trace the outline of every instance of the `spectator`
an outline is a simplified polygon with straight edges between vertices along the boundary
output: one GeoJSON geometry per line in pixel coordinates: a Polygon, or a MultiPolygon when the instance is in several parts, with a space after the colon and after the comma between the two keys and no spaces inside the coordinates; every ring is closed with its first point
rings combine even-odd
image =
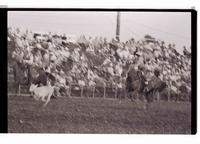
{"type": "MultiPolygon", "coordinates": [[[[122,72],[127,73],[129,66],[136,61],[135,66],[142,65],[144,66],[143,73],[148,77],[149,81],[154,74],[153,70],[157,67],[161,67],[160,72],[161,78],[171,84],[175,76],[177,78],[175,82],[178,87],[180,82],[185,82],[190,88],[191,78],[191,46],[188,50],[185,46],[182,55],[176,51],[176,45],[172,44],[167,47],[164,41],[147,42],[144,40],[137,41],[133,38],[124,42],[118,42],[112,39],[109,43],[107,39],[100,37],[91,38],[90,36],[88,40],[83,34],[77,41],[72,42],[68,42],[66,36],[61,36],[52,34],[38,36],[34,38],[34,34],[30,31],[22,32],[18,29],[8,28],[8,43],[14,43],[14,47],[12,53],[12,58],[21,63],[30,65],[31,66],[39,68],[48,67],[50,73],[54,73],[56,70],[60,69],[65,72],[64,74],[58,73],[57,75],[65,77],[70,81],[78,81],[78,77],[84,77],[84,74],[87,73],[87,79],[82,80],[86,84],[93,84],[95,78],[102,78],[104,81],[109,80],[117,81],[115,76],[121,76],[122,72]],[[94,71],[93,66],[100,67],[94,71]],[[70,58],[72,62],[68,62],[70,58]],[[177,77],[181,74],[181,78],[177,77]],[[168,78],[169,73],[170,77],[168,78]],[[66,39],[62,38],[66,37],[66,39]]],[[[121,78],[125,80],[125,75],[121,78]]]]}

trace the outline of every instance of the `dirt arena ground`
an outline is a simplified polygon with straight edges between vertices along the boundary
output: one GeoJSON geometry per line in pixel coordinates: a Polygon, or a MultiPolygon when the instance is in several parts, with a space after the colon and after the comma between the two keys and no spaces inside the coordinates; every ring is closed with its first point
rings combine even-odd
{"type": "Polygon", "coordinates": [[[161,101],[163,102],[155,102],[149,105],[147,109],[144,109],[145,103],[141,102],[136,103],[126,99],[121,101],[114,99],[92,98],[70,98],[66,97],[54,99],[51,99],[50,103],[44,109],[42,106],[43,102],[36,101],[30,97],[8,96],[8,132],[11,133],[93,133],[110,134],[108,133],[117,134],[186,134],[191,134],[191,102],[178,102],[180,103],[161,101]]]}

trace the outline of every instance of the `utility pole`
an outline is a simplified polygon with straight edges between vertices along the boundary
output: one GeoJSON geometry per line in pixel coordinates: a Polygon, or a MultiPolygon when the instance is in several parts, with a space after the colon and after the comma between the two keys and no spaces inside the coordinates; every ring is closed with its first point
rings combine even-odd
{"type": "Polygon", "coordinates": [[[117,12],[117,19],[116,32],[116,39],[119,43],[120,39],[120,12],[117,12]]]}

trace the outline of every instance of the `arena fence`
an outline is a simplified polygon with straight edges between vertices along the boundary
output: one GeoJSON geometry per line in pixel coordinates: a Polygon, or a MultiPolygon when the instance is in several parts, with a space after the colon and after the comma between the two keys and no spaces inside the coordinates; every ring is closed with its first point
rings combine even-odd
{"type": "MultiPolygon", "coordinates": [[[[91,87],[87,86],[80,86],[77,84],[74,83],[70,84],[68,89],[62,89],[61,87],[61,94],[62,92],[63,96],[74,97],[80,97],[97,98],[120,98],[125,96],[125,89],[121,88],[117,88],[117,87],[110,84],[106,84],[108,85],[106,87],[98,86],[91,87]]],[[[11,66],[8,66],[8,74],[7,78],[8,82],[8,86],[7,90],[8,92],[8,96],[13,96],[11,95],[20,96],[31,96],[29,90],[29,86],[23,85],[19,85],[18,89],[18,93],[14,92],[17,90],[14,87],[14,79],[13,70],[11,66]]]]}
{"type": "MultiPolygon", "coordinates": [[[[106,87],[98,86],[93,87],[85,86],[82,87],[77,84],[73,84],[75,83],[71,84],[70,84],[68,89],[66,90],[65,90],[61,88],[61,92],[63,96],[73,97],[76,98],[80,97],[95,98],[123,98],[127,95],[125,90],[125,86],[123,84],[123,88],[119,88],[108,83],[106,87]]],[[[16,95],[14,96],[31,96],[29,92],[29,87],[25,85],[20,85],[18,88],[18,93],[14,92],[17,90],[14,87],[14,77],[12,68],[10,68],[9,71],[7,78],[8,80],[8,88],[7,86],[8,96],[16,95]]],[[[182,94],[178,95],[181,97],[177,98],[181,101],[191,101],[191,94],[180,93],[182,94]]],[[[161,97],[162,97],[161,99],[170,101],[176,99],[176,96],[172,95],[169,94],[168,93],[168,98],[164,98],[166,97],[162,95],[161,97]],[[170,95],[170,99],[169,96],[169,95],[170,95]]]]}
{"type": "MultiPolygon", "coordinates": [[[[62,88],[61,87],[60,92],[62,96],[73,97],[79,97],[96,98],[121,98],[125,97],[125,89],[112,86],[105,87],[95,86],[91,87],[87,86],[80,86],[77,84],[71,84],[70,83],[69,88],[66,89],[62,88]]],[[[29,91],[29,86],[23,85],[19,85],[18,89],[18,93],[15,93],[15,90],[11,82],[9,83],[8,84],[8,96],[13,96],[11,95],[20,96],[31,96],[30,92],[29,91]]]]}
{"type": "MultiPolygon", "coordinates": [[[[95,98],[114,99],[123,99],[125,98],[127,94],[124,88],[112,87],[106,86],[108,87],[103,87],[97,86],[93,87],[83,86],[82,87],[77,84],[70,84],[68,89],[60,89],[60,93],[63,97],[78,98],[95,98]]],[[[29,87],[24,85],[20,85],[18,88],[18,93],[16,93],[14,88],[11,83],[8,83],[8,96],[31,96],[30,92],[29,91],[29,87]]],[[[160,95],[160,98],[156,100],[158,101],[162,100],[167,101],[187,101],[191,102],[191,95],[185,95],[181,94],[177,100],[177,96],[173,95],[170,95],[170,98],[169,98],[164,95],[160,95]]]]}

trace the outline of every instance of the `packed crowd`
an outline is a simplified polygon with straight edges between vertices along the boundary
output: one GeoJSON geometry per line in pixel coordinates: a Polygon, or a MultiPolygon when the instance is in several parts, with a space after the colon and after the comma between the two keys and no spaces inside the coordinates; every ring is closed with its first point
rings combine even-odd
{"type": "Polygon", "coordinates": [[[143,40],[137,41],[133,38],[125,42],[119,42],[114,39],[108,42],[107,38],[99,37],[92,38],[82,35],[74,41],[68,38],[65,34],[61,35],[49,33],[50,34],[37,34],[30,31],[23,32],[18,29],[8,28],[8,45],[11,45],[8,50],[8,55],[10,59],[13,59],[21,63],[27,64],[37,68],[42,68],[47,72],[52,74],[56,79],[56,85],[61,86],[65,86],[71,83],[76,83],[82,86],[89,86],[102,85],[100,86],[113,85],[122,88],[124,85],[129,66],[133,64],[138,70],[142,71],[148,80],[150,80],[154,73],[155,69],[159,70],[161,80],[165,81],[170,89],[176,92],[178,87],[185,85],[191,91],[191,48],[184,47],[183,53],[177,52],[175,44],[166,45],[164,41],[159,41],[148,35],[145,36],[143,40]]]}

